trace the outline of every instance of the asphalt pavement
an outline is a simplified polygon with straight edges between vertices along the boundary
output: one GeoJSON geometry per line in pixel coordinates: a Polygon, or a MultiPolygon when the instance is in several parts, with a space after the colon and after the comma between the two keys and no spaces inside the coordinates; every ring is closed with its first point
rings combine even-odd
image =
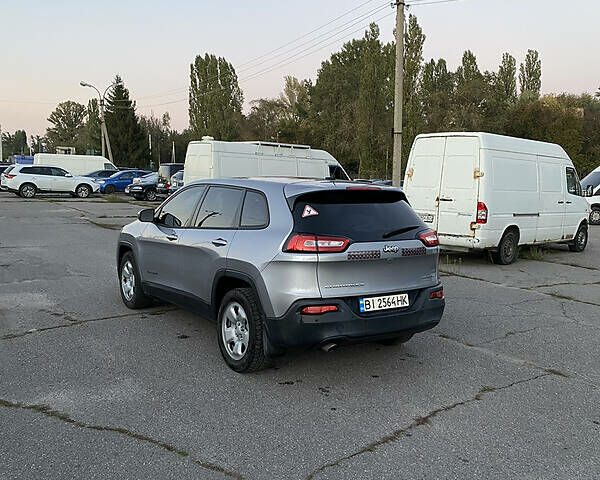
{"type": "Polygon", "coordinates": [[[119,227],[133,220],[144,202],[112,201],[99,196],[84,201],[56,195],[25,200],[0,192],[0,478],[256,479],[597,479],[600,475],[600,227],[591,227],[589,248],[582,254],[571,253],[563,246],[525,253],[513,266],[493,266],[484,255],[442,255],[440,264],[448,304],[441,325],[401,346],[353,345],[329,352],[313,351],[290,354],[276,361],[274,367],[249,376],[236,374],[221,360],[214,325],[195,314],[165,304],[134,313],[121,304],[114,257],[119,227]]]}

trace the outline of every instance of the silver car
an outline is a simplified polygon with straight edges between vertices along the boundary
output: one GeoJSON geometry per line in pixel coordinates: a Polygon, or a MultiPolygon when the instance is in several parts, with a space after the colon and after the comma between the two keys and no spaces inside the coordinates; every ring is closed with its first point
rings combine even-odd
{"type": "Polygon", "coordinates": [[[264,179],[226,179],[192,183],[182,188],[157,208],[142,210],[136,221],[124,227],[119,238],[117,253],[118,273],[122,299],[129,308],[142,308],[157,298],[195,310],[217,322],[217,340],[225,362],[238,373],[262,369],[270,358],[297,347],[319,347],[328,350],[340,344],[370,341],[401,343],[408,341],[413,334],[432,328],[439,323],[446,305],[438,270],[438,238],[412,210],[401,191],[393,188],[362,185],[349,182],[264,179]]]}

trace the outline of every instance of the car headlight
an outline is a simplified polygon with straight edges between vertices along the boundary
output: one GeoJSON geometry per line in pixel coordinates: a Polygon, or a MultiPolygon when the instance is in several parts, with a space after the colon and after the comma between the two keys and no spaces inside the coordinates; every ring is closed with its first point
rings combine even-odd
{"type": "Polygon", "coordinates": [[[103,180],[98,180],[97,183],[99,184],[103,184],[106,182],[103,180]]]}

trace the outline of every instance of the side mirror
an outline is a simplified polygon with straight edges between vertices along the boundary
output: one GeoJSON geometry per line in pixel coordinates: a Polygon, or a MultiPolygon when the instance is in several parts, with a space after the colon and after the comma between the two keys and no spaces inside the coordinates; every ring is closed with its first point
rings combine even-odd
{"type": "Polygon", "coordinates": [[[138,215],[138,220],[141,222],[151,223],[154,222],[155,212],[156,211],[152,208],[147,208],[149,209],[144,209],[139,212],[138,215]]]}
{"type": "Polygon", "coordinates": [[[72,174],[68,173],[67,174],[66,172],[65,177],[70,178],[74,177],[73,176],[72,174]]]}
{"type": "Polygon", "coordinates": [[[593,196],[593,192],[594,188],[592,185],[588,185],[586,189],[586,195],[587,197],[591,197],[593,196]]]}

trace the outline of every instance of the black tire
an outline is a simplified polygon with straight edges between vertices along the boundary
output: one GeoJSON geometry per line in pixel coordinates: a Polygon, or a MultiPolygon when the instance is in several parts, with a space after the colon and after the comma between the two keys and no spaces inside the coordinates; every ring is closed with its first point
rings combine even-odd
{"type": "Polygon", "coordinates": [[[104,190],[104,193],[107,194],[111,194],[115,193],[116,189],[115,189],[114,185],[107,185],[104,190]]]}
{"type": "Polygon", "coordinates": [[[20,186],[19,191],[19,195],[23,198],[32,198],[36,195],[37,189],[35,185],[30,183],[25,183],[20,186]]]}
{"type": "Polygon", "coordinates": [[[217,319],[217,341],[224,360],[231,369],[239,373],[247,373],[257,371],[267,367],[270,363],[269,358],[265,355],[264,346],[264,315],[257,295],[252,288],[239,288],[227,292],[221,302],[217,319]],[[233,350],[238,343],[243,345],[242,338],[246,338],[246,348],[240,351],[241,358],[234,358],[235,353],[233,350]],[[225,338],[227,328],[237,336],[234,340],[227,342],[225,338]],[[233,317],[227,313],[231,308],[235,314],[233,317]]]}
{"type": "Polygon", "coordinates": [[[91,195],[92,190],[90,186],[85,184],[81,184],[76,187],[75,192],[77,197],[80,198],[87,198],[91,195]]]}
{"type": "Polygon", "coordinates": [[[407,333],[399,336],[382,340],[379,341],[380,344],[387,346],[399,345],[407,342],[412,338],[414,334],[407,333]]]}
{"type": "Polygon", "coordinates": [[[157,193],[155,189],[151,188],[150,188],[146,190],[144,194],[145,200],[150,201],[156,201],[157,199],[157,193]]]}
{"type": "Polygon", "coordinates": [[[572,242],[568,244],[569,250],[573,252],[577,252],[579,253],[584,251],[587,245],[588,241],[588,230],[587,225],[581,225],[578,230],[572,242]]]}
{"type": "Polygon", "coordinates": [[[135,258],[132,252],[126,252],[122,258],[119,267],[119,287],[122,299],[126,306],[131,309],[138,309],[146,307],[151,304],[151,298],[145,295],[142,289],[141,279],[135,258]],[[134,280],[131,294],[130,295],[125,287],[124,276],[128,275],[123,270],[129,265],[134,280]]]}
{"type": "Polygon", "coordinates": [[[518,248],[519,234],[514,230],[508,230],[503,236],[499,243],[497,251],[493,253],[494,262],[497,264],[504,265],[512,264],[517,258],[518,252],[518,248]]]}
{"type": "Polygon", "coordinates": [[[600,207],[592,207],[589,218],[589,223],[593,225],[600,225],[600,207]]]}

